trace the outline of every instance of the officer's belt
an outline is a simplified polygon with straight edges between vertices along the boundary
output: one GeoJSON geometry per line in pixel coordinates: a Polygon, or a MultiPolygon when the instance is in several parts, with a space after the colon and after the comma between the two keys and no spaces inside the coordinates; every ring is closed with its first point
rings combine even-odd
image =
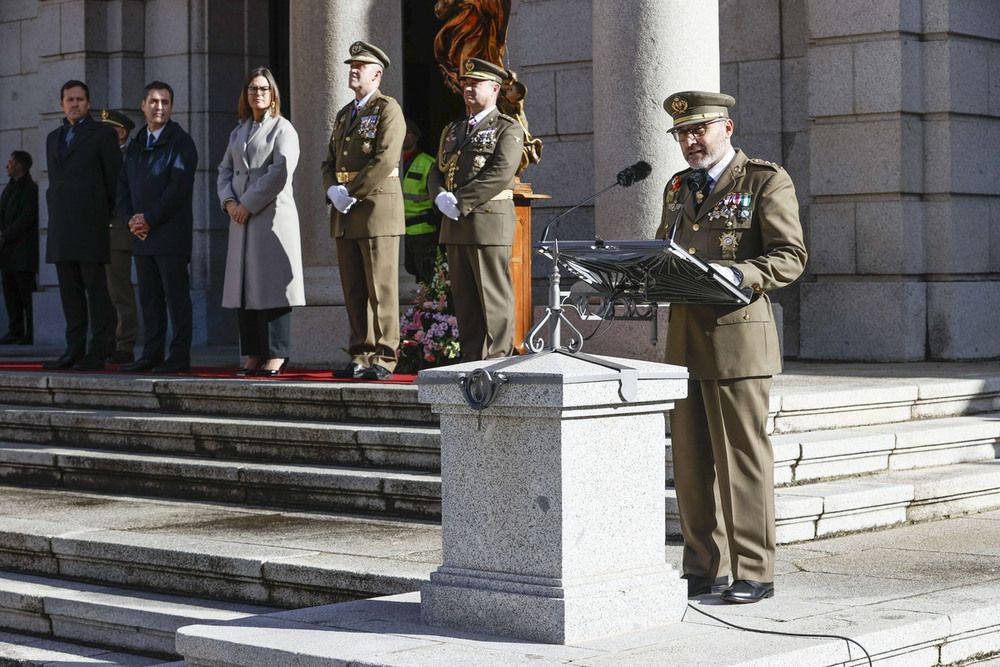
{"type": "MultiPolygon", "coordinates": [[[[354,180],[360,172],[358,171],[340,171],[335,173],[338,184],[344,184],[349,183],[354,180]]],[[[399,170],[396,166],[389,174],[386,178],[399,178],[399,170]]]]}
{"type": "Polygon", "coordinates": [[[490,201],[508,200],[513,199],[513,189],[505,189],[500,192],[496,195],[491,198],[490,201]]]}
{"type": "Polygon", "coordinates": [[[430,201],[431,198],[430,195],[414,194],[410,194],[404,193],[404,199],[407,200],[417,202],[430,201]]]}

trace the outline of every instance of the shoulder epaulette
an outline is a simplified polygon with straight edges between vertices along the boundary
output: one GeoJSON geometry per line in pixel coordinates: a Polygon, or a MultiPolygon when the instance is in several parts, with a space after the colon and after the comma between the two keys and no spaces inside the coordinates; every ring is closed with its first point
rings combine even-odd
{"type": "Polygon", "coordinates": [[[778,171],[782,169],[781,165],[765,160],[757,158],[748,158],[748,166],[750,165],[763,168],[767,168],[776,171],[778,171]]]}
{"type": "Polygon", "coordinates": [[[503,119],[511,123],[518,123],[519,121],[515,118],[503,113],[499,113],[499,118],[503,119]]]}

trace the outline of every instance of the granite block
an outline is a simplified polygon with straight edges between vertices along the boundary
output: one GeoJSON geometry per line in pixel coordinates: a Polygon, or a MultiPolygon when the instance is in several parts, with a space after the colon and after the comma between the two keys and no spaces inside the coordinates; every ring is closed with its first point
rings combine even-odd
{"type": "Polygon", "coordinates": [[[836,3],[822,2],[809,3],[808,21],[810,37],[814,39],[838,37],[852,37],[904,30],[919,32],[921,27],[921,18],[919,5],[915,8],[911,7],[914,3],[901,2],[897,0],[844,0],[836,3]]]}
{"type": "Polygon", "coordinates": [[[923,359],[925,352],[926,285],[920,283],[864,282],[809,283],[801,286],[802,303],[801,310],[802,326],[800,356],[805,359],[829,359],[867,361],[910,361],[923,359]]]}
{"type": "Polygon", "coordinates": [[[783,13],[780,0],[736,0],[732,2],[721,3],[719,9],[719,40],[723,50],[723,62],[744,62],[782,57],[782,37],[781,33],[783,13]]]}
{"type": "Polygon", "coordinates": [[[1000,311],[983,305],[997,302],[1000,295],[1000,284],[993,281],[966,282],[927,283],[927,318],[929,354],[932,359],[975,359],[994,358],[1000,355],[1000,340],[995,336],[983,336],[982,332],[999,330],[1000,324],[1000,311]]]}
{"type": "Polygon", "coordinates": [[[925,246],[926,228],[929,217],[922,202],[903,200],[892,200],[876,202],[856,202],[855,207],[856,216],[855,233],[857,272],[863,274],[874,274],[905,275],[925,272],[926,254],[925,246]]]}
{"type": "Polygon", "coordinates": [[[853,274],[857,272],[856,215],[856,204],[849,202],[816,202],[810,207],[809,262],[809,270],[817,275],[832,274],[853,274]]]}
{"type": "Polygon", "coordinates": [[[808,51],[808,115],[815,118],[829,116],[849,115],[854,113],[854,92],[853,51],[850,45],[844,44],[824,45],[813,45],[808,51]]]}
{"type": "Polygon", "coordinates": [[[560,135],[585,134],[594,132],[593,109],[593,71],[589,68],[579,68],[575,69],[563,69],[555,71],[556,133],[560,135]]]}

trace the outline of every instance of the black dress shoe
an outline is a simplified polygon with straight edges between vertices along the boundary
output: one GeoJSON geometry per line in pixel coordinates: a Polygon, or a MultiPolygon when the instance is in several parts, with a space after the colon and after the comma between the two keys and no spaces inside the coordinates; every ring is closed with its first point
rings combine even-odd
{"type": "Polygon", "coordinates": [[[356,379],[361,377],[367,369],[363,366],[359,364],[351,362],[344,369],[332,371],[332,377],[344,379],[356,379]]]}
{"type": "Polygon", "coordinates": [[[774,589],[773,582],[759,582],[748,580],[737,580],[720,595],[720,599],[726,602],[739,603],[753,603],[774,596],[774,589]]]}
{"type": "Polygon", "coordinates": [[[151,370],[155,374],[172,374],[189,373],[191,369],[189,361],[168,359],[151,370]]]}
{"type": "Polygon", "coordinates": [[[717,594],[723,592],[729,584],[729,580],[728,576],[719,577],[714,579],[691,574],[686,574],[681,577],[687,581],[688,593],[688,597],[693,597],[708,594],[717,594]]]}
{"type": "Polygon", "coordinates": [[[282,362],[278,369],[274,369],[258,368],[254,375],[257,377],[277,377],[283,374],[286,365],[288,361],[287,357],[282,362]]]}
{"type": "Polygon", "coordinates": [[[23,337],[20,335],[9,332],[0,339],[0,345],[14,344],[23,337]]]}
{"type": "Polygon", "coordinates": [[[135,360],[133,352],[126,350],[117,350],[106,357],[106,363],[116,365],[133,363],[135,360]]]}
{"type": "Polygon", "coordinates": [[[72,369],[78,371],[101,371],[105,370],[105,362],[103,359],[89,355],[88,355],[72,366],[72,369]]]}
{"type": "Polygon", "coordinates": [[[361,376],[361,380],[372,381],[377,381],[389,379],[393,377],[393,373],[384,367],[378,364],[372,364],[361,376]]]}
{"type": "Polygon", "coordinates": [[[119,372],[134,373],[144,373],[150,371],[160,363],[160,361],[142,358],[132,363],[123,365],[118,368],[119,372]]]}
{"type": "Polygon", "coordinates": [[[43,363],[42,368],[46,370],[63,370],[72,368],[82,357],[82,355],[74,355],[67,352],[54,362],[47,362],[43,363]]]}

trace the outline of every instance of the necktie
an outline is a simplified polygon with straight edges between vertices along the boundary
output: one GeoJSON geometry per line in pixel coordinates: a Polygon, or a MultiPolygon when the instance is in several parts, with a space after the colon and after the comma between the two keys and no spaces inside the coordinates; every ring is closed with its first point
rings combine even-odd
{"type": "Polygon", "coordinates": [[[359,108],[356,102],[352,109],[351,116],[351,121],[353,122],[357,117],[359,112],[359,108]]]}
{"type": "Polygon", "coordinates": [[[155,139],[153,135],[151,133],[147,135],[147,148],[150,148],[155,143],[155,139]]]}
{"type": "Polygon", "coordinates": [[[714,180],[709,176],[704,187],[696,193],[695,212],[697,213],[704,199],[708,197],[714,180]]]}
{"type": "Polygon", "coordinates": [[[468,123],[469,129],[472,129],[477,123],[477,121],[474,115],[469,117],[468,123]]]}

